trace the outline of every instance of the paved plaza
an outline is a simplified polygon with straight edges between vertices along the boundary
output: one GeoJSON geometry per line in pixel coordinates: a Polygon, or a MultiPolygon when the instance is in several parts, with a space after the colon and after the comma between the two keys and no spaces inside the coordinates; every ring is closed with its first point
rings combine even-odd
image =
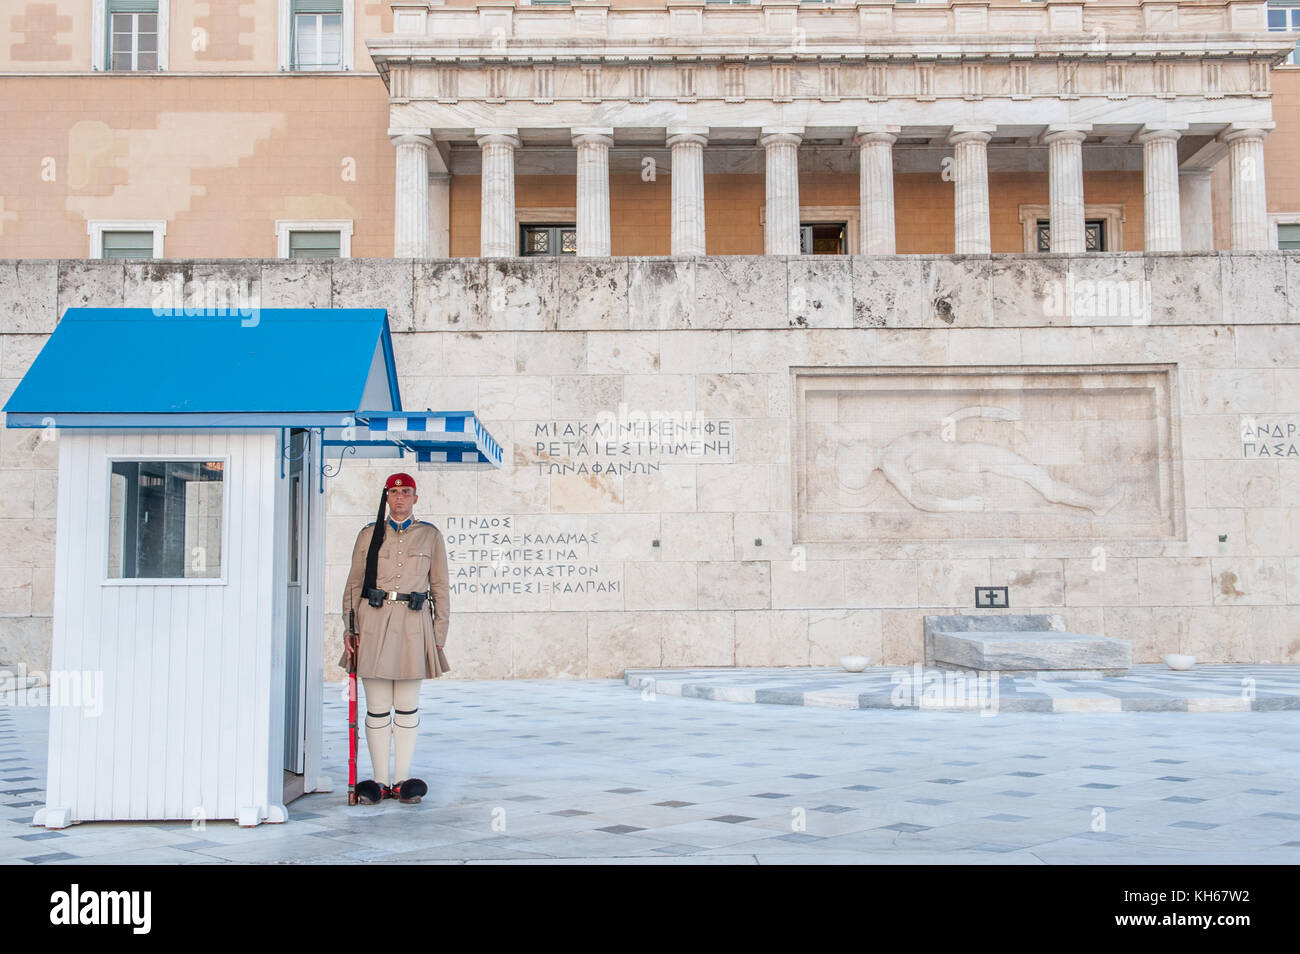
{"type": "Polygon", "coordinates": [[[1065,678],[1062,674],[1004,673],[992,674],[938,669],[931,667],[880,667],[853,674],[837,667],[791,668],[743,668],[731,667],[626,671],[625,682],[635,689],[651,688],[654,693],[729,702],[841,708],[938,709],[983,711],[988,713],[1031,712],[1220,712],[1300,710],[1300,667],[1280,665],[1203,665],[1187,671],[1173,671],[1165,665],[1135,665],[1121,678],[1065,678]]]}
{"type": "MultiPolygon", "coordinates": [[[[447,862],[963,863],[967,864],[1300,863],[1300,736],[1296,711],[1180,712],[950,712],[727,703],[633,688],[620,680],[442,681],[424,683],[416,772],[430,781],[431,793],[420,805],[346,806],[346,705],[338,684],[326,687],[326,768],[336,791],[295,800],[288,823],[241,830],[233,822],[85,823],[57,832],[30,827],[31,815],[43,803],[47,710],[23,705],[0,707],[0,860],[10,863],[447,862]]],[[[362,743],[362,778],[370,773],[362,743]]]]}

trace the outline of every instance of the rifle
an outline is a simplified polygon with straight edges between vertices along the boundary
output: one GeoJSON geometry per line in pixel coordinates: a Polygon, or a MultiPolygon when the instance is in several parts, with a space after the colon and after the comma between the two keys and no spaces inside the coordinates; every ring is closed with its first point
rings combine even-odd
{"type": "Polygon", "coordinates": [[[350,608],[347,639],[353,649],[349,656],[349,710],[348,714],[349,726],[348,806],[357,805],[357,796],[355,791],[356,781],[357,746],[358,742],[357,729],[357,692],[356,659],[358,648],[356,639],[355,610],[350,608]]]}

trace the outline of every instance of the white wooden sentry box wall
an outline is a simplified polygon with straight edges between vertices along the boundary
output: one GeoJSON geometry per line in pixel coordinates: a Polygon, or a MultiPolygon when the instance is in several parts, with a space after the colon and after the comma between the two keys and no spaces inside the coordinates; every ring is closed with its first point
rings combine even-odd
{"type": "MultiPolygon", "coordinates": [[[[51,705],[47,801],[34,823],[59,827],[75,821],[118,819],[237,819],[242,824],[286,820],[283,793],[288,481],[281,478],[281,432],[278,428],[226,430],[62,430],[60,440],[52,670],[63,673],[102,672],[102,713],[96,718],[73,706],[51,705]],[[120,458],[224,460],[222,580],[161,583],[107,580],[109,461],[120,458]]],[[[305,791],[330,789],[320,773],[322,614],[313,613],[307,642],[305,791]]],[[[312,507],[308,590],[321,595],[324,584],[324,496],[316,492],[318,444],[312,443],[304,485],[312,507]]]]}

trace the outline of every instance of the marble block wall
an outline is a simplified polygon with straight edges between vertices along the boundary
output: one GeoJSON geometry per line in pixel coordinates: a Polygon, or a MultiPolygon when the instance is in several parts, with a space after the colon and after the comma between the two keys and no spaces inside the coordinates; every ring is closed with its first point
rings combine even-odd
{"type": "MultiPolygon", "coordinates": [[[[606,677],[633,666],[828,665],[850,651],[893,666],[921,660],[924,614],[972,613],[975,586],[1008,586],[1013,612],[1063,614],[1070,630],[1132,640],[1136,663],[1177,650],[1207,661],[1300,662],[1300,256],[1277,253],[787,258],[65,262],[0,262],[0,391],[6,399],[67,306],[150,306],[160,282],[231,283],[269,307],[387,307],[406,408],[474,409],[505,448],[507,466],[497,472],[419,472],[418,514],[442,526],[452,555],[453,617],[447,651],[457,678],[606,677]]],[[[53,560],[55,452],[35,431],[0,429],[0,662],[48,666],[53,560]]],[[[327,664],[338,658],[340,595],[356,530],[370,520],[386,464],[349,461],[328,486],[327,664]]]]}

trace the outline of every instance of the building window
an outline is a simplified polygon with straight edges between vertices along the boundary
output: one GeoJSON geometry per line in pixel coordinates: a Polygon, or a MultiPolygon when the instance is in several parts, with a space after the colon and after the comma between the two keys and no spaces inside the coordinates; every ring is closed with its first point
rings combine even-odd
{"type": "Polygon", "coordinates": [[[281,70],[310,72],[349,70],[353,68],[353,3],[342,0],[279,0],[280,35],[279,56],[281,70]]]}
{"type": "Polygon", "coordinates": [[[92,55],[92,69],[123,72],[166,70],[168,65],[168,22],[169,0],[92,0],[92,33],[95,38],[92,55]]]}
{"type": "MultiPolygon", "coordinates": [[[[1268,12],[1268,30],[1274,32],[1300,32],[1300,5],[1294,2],[1282,3],[1272,0],[1269,5],[1268,12]]],[[[1296,49],[1292,51],[1285,61],[1285,65],[1300,65],[1300,42],[1296,49]]]]}
{"type": "Polygon", "coordinates": [[[224,488],[225,461],[160,461],[112,460],[110,470],[107,578],[121,580],[149,579],[153,580],[218,579],[222,576],[224,488]]]}
{"type": "Polygon", "coordinates": [[[294,9],[294,40],[293,69],[298,70],[338,70],[342,68],[342,17],[341,4],[330,2],[319,3],[297,0],[294,9]]]}
{"type": "Polygon", "coordinates": [[[336,231],[290,231],[289,236],[289,258],[340,258],[340,233],[336,231]]]}
{"type": "Polygon", "coordinates": [[[1300,223],[1277,223],[1277,246],[1279,250],[1295,250],[1300,249],[1300,223]]]}
{"type": "Polygon", "coordinates": [[[156,3],[134,3],[123,1],[109,3],[109,69],[114,70],[137,71],[155,71],[158,67],[157,55],[158,43],[158,19],[156,3]]]}
{"type": "Polygon", "coordinates": [[[281,258],[349,258],[351,254],[350,245],[353,228],[353,220],[276,220],[275,227],[277,246],[277,256],[281,258]]]}
{"type": "MultiPolygon", "coordinates": [[[[799,206],[801,254],[859,254],[860,230],[859,205],[838,206],[799,206]]],[[[761,205],[758,214],[760,228],[766,230],[766,205],[761,205]]]]}
{"type": "MultiPolygon", "coordinates": [[[[1085,228],[1085,251],[1119,252],[1124,251],[1124,207],[1122,203],[1087,203],[1084,208],[1085,228]]],[[[1018,214],[1022,229],[1023,250],[1027,255],[1050,251],[1050,207],[1045,204],[1023,204],[1018,206],[1018,214]]]]}
{"type": "Polygon", "coordinates": [[[847,254],[846,241],[847,222],[825,223],[800,223],[800,254],[806,255],[839,254],[847,254]]]}
{"type": "Polygon", "coordinates": [[[577,241],[576,225],[571,224],[521,224],[520,229],[520,255],[525,256],[552,255],[576,255],[577,241]]]}
{"type": "MultiPolygon", "coordinates": [[[[1101,219],[1087,219],[1085,223],[1085,251],[1089,252],[1106,251],[1105,234],[1105,221],[1101,219]]],[[[1050,219],[1037,219],[1037,226],[1036,251],[1042,253],[1051,252],[1050,219]]]]}
{"type": "Polygon", "coordinates": [[[163,239],[166,229],[166,223],[160,220],[144,221],[121,220],[117,221],[92,221],[88,223],[88,233],[90,237],[89,257],[95,259],[154,259],[163,257],[163,239]]]}
{"type": "Polygon", "coordinates": [[[105,231],[102,237],[102,259],[126,259],[153,258],[153,233],[149,231],[105,231]]]}

